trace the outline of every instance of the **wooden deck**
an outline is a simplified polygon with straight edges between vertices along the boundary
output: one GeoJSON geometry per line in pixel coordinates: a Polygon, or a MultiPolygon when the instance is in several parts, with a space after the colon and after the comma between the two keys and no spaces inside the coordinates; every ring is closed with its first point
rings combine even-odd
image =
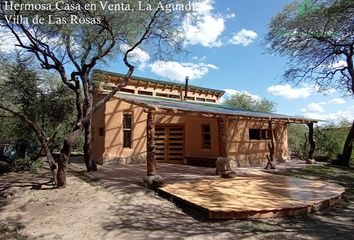
{"type": "Polygon", "coordinates": [[[319,181],[307,180],[293,177],[289,177],[263,173],[252,175],[242,176],[232,179],[220,179],[222,178],[198,180],[190,182],[182,182],[169,184],[159,189],[161,193],[167,195],[168,197],[192,206],[204,212],[208,218],[213,219],[263,218],[306,214],[332,205],[340,199],[345,190],[344,188],[336,184],[319,181]]]}

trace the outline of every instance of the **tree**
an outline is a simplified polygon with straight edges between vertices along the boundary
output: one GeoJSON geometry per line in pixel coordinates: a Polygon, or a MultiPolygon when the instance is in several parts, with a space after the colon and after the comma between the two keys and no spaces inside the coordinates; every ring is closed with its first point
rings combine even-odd
{"type": "MultiPolygon", "coordinates": [[[[88,157],[90,151],[91,121],[92,115],[124,86],[134,71],[134,66],[129,60],[130,54],[141,45],[148,46],[151,51],[156,50],[181,49],[183,41],[181,39],[178,26],[183,18],[177,14],[183,14],[183,11],[178,11],[173,15],[161,8],[155,8],[160,1],[149,1],[150,4],[155,6],[152,11],[107,11],[102,7],[102,1],[77,1],[72,1],[77,8],[60,11],[51,7],[44,11],[22,11],[18,10],[6,11],[3,0],[1,6],[0,20],[2,24],[17,40],[18,46],[34,54],[43,69],[56,71],[65,85],[75,93],[76,118],[71,129],[66,135],[61,149],[57,175],[58,181],[58,188],[66,188],[66,171],[69,157],[73,146],[79,135],[84,131],[86,138],[85,150],[88,157]],[[128,70],[124,78],[104,97],[93,105],[93,90],[94,84],[91,78],[91,72],[98,63],[122,51],[123,46],[128,46],[124,52],[123,61],[128,70]],[[51,24],[32,24],[9,20],[6,16],[11,15],[16,17],[20,15],[30,18],[36,16],[41,19],[59,19],[51,24]],[[101,6],[96,9],[85,8],[87,4],[101,6]],[[82,19],[82,24],[73,23],[72,19],[82,19]],[[68,21],[72,24],[63,24],[68,21]]],[[[138,10],[138,2],[131,0],[124,3],[138,10]]],[[[112,7],[123,4],[121,1],[110,1],[112,7]]],[[[92,161],[86,159],[86,165],[88,169],[92,169],[92,161]]],[[[55,6],[56,0],[46,1],[55,6]]],[[[34,1],[26,1],[30,3],[37,3],[34,1]]],[[[168,1],[172,3],[181,1],[168,1]]]]}
{"type": "Polygon", "coordinates": [[[13,56],[15,60],[3,60],[1,64],[3,71],[2,80],[0,84],[1,99],[0,108],[1,109],[21,120],[20,124],[17,122],[13,129],[15,135],[25,138],[27,143],[31,142],[33,132],[41,146],[38,156],[43,153],[46,157],[49,164],[53,172],[54,181],[56,178],[54,172],[56,167],[52,156],[50,147],[61,127],[66,127],[63,123],[70,120],[71,114],[74,110],[72,103],[74,99],[62,83],[56,80],[55,76],[46,74],[40,75],[32,63],[34,59],[18,52],[13,56]]]}
{"type": "MultiPolygon", "coordinates": [[[[288,144],[291,155],[302,159],[307,159],[308,157],[308,129],[305,125],[299,124],[289,124],[288,127],[288,144]]],[[[316,138],[317,140],[317,136],[316,134],[316,138]]],[[[318,143],[317,146],[319,145],[318,143]]]]}
{"type": "MultiPolygon", "coordinates": [[[[301,82],[308,82],[317,84],[322,92],[330,88],[340,89],[345,94],[349,94],[354,95],[354,66],[353,62],[354,50],[354,2],[350,0],[320,0],[308,5],[305,9],[299,2],[295,2],[286,6],[281,13],[272,18],[269,32],[266,38],[266,44],[270,53],[277,53],[283,56],[289,57],[288,68],[284,74],[285,81],[297,84],[301,82]]],[[[337,164],[348,166],[352,152],[354,135],[354,120],[351,129],[344,144],[342,157],[338,160],[337,164]]]]}
{"type": "Polygon", "coordinates": [[[254,98],[250,95],[246,93],[237,93],[232,95],[225,100],[224,104],[237,108],[245,110],[257,111],[262,112],[274,112],[276,104],[273,102],[265,98],[257,99],[254,98]]]}
{"type": "MultiPolygon", "coordinates": [[[[350,122],[346,121],[341,121],[338,123],[329,123],[317,126],[315,129],[314,133],[316,141],[316,146],[315,156],[316,160],[324,160],[334,162],[337,158],[343,148],[345,141],[347,135],[350,129],[350,122]]],[[[292,154],[302,159],[306,159],[308,156],[308,130],[306,126],[298,124],[290,124],[288,127],[288,141],[289,149],[292,154]]]]}

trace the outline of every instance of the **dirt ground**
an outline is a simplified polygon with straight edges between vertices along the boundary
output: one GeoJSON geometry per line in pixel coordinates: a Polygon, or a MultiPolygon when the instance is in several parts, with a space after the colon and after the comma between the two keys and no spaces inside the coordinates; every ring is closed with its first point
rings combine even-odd
{"type": "Polygon", "coordinates": [[[34,176],[28,173],[11,173],[0,176],[0,239],[123,239],[263,239],[354,239],[354,207],[353,202],[347,202],[345,206],[335,207],[306,216],[257,220],[204,221],[191,211],[187,214],[171,202],[158,196],[153,192],[137,185],[134,191],[124,192],[120,191],[114,192],[103,186],[99,181],[77,172],[70,171],[68,179],[68,185],[66,189],[52,189],[52,185],[48,182],[49,174],[44,173],[34,176]]]}

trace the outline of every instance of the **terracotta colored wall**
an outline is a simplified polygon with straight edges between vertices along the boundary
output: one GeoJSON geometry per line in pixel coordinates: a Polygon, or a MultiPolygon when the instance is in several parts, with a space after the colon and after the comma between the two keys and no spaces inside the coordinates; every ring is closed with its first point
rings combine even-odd
{"type": "MultiPolygon", "coordinates": [[[[104,163],[103,162],[103,157],[105,145],[105,136],[99,136],[99,128],[105,128],[105,105],[104,105],[95,112],[92,119],[92,156],[95,161],[100,164],[104,163]]],[[[96,94],[94,94],[94,102],[98,101],[100,97],[96,94]]]]}
{"type": "MultiPolygon", "coordinates": [[[[102,164],[104,158],[106,162],[114,159],[121,158],[144,156],[146,153],[146,123],[147,113],[143,112],[143,108],[116,99],[112,99],[94,115],[93,122],[94,133],[93,156],[98,163],[102,164]],[[122,128],[123,114],[125,112],[133,112],[132,137],[132,148],[123,148],[123,132],[122,128]],[[105,127],[105,137],[99,137],[98,135],[99,127],[105,127]]],[[[156,126],[161,125],[166,125],[175,124],[184,126],[185,140],[185,156],[194,157],[215,157],[218,155],[217,130],[216,120],[208,118],[203,119],[194,117],[190,118],[183,117],[163,116],[156,114],[156,126]],[[202,149],[202,124],[210,124],[211,127],[212,145],[211,149],[202,149]]]]}
{"type": "Polygon", "coordinates": [[[185,136],[185,156],[190,157],[217,157],[218,153],[217,124],[216,119],[208,118],[189,117],[177,116],[179,117],[173,116],[156,116],[156,125],[161,124],[180,124],[184,126],[185,136]],[[211,125],[211,149],[202,149],[202,125],[211,125]]]}
{"type": "MultiPolygon", "coordinates": [[[[146,121],[147,115],[142,108],[122,101],[117,99],[111,99],[108,103],[94,114],[92,126],[94,130],[93,158],[99,163],[114,161],[121,163],[144,162],[146,153],[146,121]],[[123,134],[122,125],[124,112],[133,112],[132,137],[132,148],[123,148],[123,134]],[[105,129],[105,136],[98,136],[100,126],[105,129]]],[[[218,139],[217,120],[213,118],[205,118],[161,115],[156,114],[155,122],[156,126],[176,124],[184,126],[185,138],[185,157],[217,157],[219,152],[218,145],[218,139]],[[202,124],[210,124],[211,128],[211,149],[202,149],[202,124]]],[[[266,122],[239,120],[229,120],[227,123],[227,136],[228,144],[227,148],[229,156],[236,161],[237,166],[249,166],[264,165],[267,160],[268,149],[267,145],[270,140],[249,140],[249,128],[257,128],[268,129],[268,123],[266,122]]],[[[276,159],[284,159],[288,157],[287,144],[287,127],[283,124],[274,124],[276,145],[276,159]]]]}
{"type": "MultiPolygon", "coordinates": [[[[227,137],[228,146],[227,146],[229,158],[230,157],[237,162],[237,166],[257,166],[266,164],[267,160],[266,155],[269,154],[268,145],[270,142],[270,140],[249,140],[249,129],[268,129],[268,122],[264,121],[236,120],[232,120],[227,123],[228,128],[227,137]]],[[[282,123],[274,123],[273,126],[275,135],[275,159],[280,161],[285,159],[288,157],[287,134],[287,130],[286,126],[282,123]]]]}
{"type": "Polygon", "coordinates": [[[146,123],[146,113],[144,113],[142,108],[121,101],[116,99],[113,99],[107,103],[105,112],[106,116],[105,122],[106,124],[105,154],[105,157],[109,159],[119,156],[124,157],[133,156],[145,153],[146,151],[146,135],[145,131],[146,123]],[[123,148],[123,128],[122,130],[123,122],[123,114],[126,112],[132,112],[132,148],[123,148]]]}

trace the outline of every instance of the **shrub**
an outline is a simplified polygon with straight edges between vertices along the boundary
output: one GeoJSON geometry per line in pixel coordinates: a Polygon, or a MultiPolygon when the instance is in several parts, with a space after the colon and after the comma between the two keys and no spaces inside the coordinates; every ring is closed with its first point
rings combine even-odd
{"type": "Polygon", "coordinates": [[[40,159],[36,159],[38,160],[33,161],[31,165],[30,172],[33,174],[38,174],[42,169],[44,164],[42,160],[40,159]]]}
{"type": "MultiPolygon", "coordinates": [[[[319,126],[315,128],[314,136],[316,141],[315,159],[328,160],[335,161],[342,152],[345,140],[349,131],[348,127],[342,123],[337,124],[331,124],[319,126]]],[[[289,149],[292,155],[306,160],[309,146],[307,136],[308,138],[308,128],[304,125],[292,124],[288,126],[288,141],[289,149]]],[[[354,157],[354,155],[352,155],[352,160],[354,157]]]]}
{"type": "Polygon", "coordinates": [[[288,146],[292,156],[298,158],[303,159],[307,158],[308,150],[308,142],[306,138],[307,138],[308,134],[308,130],[306,126],[297,124],[292,124],[288,126],[288,146]]]}

